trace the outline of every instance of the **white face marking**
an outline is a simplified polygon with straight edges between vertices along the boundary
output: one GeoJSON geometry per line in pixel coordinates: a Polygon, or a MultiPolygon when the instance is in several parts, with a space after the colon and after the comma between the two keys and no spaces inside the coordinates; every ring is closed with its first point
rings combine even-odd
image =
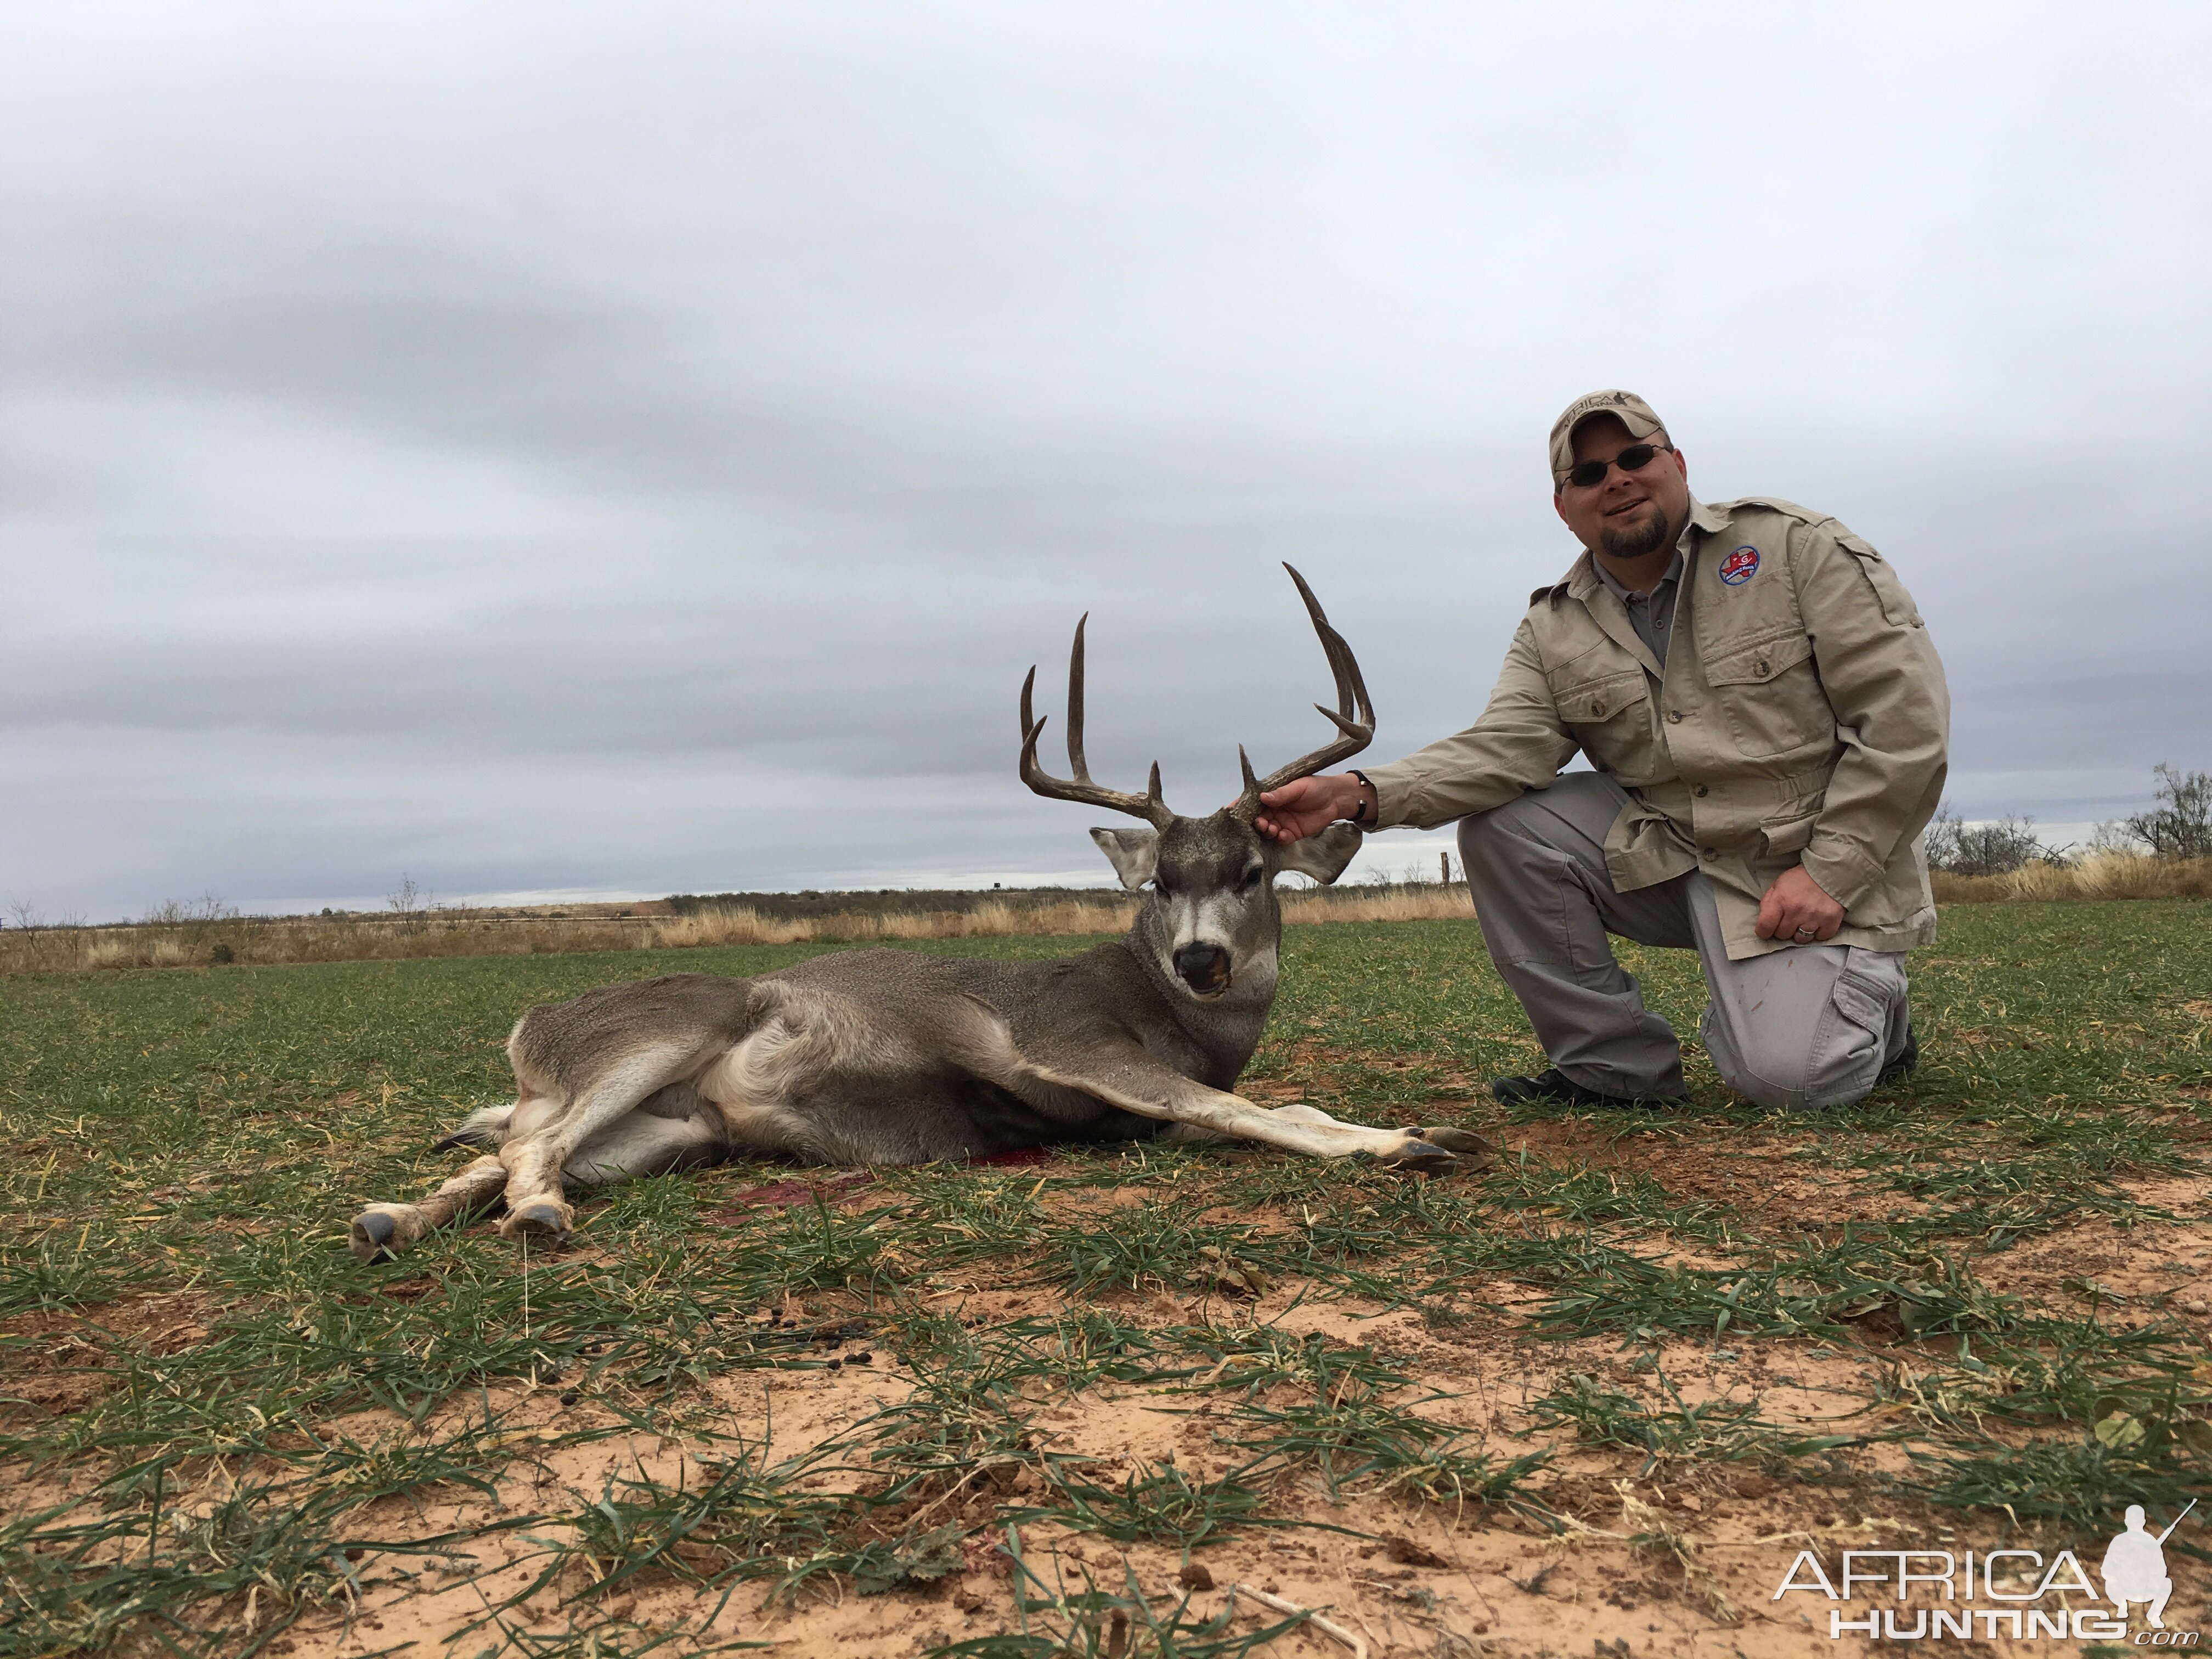
{"type": "Polygon", "coordinates": [[[1261,883],[1247,888],[1240,879],[1233,887],[1188,893],[1174,890],[1158,899],[1165,924],[1159,933],[1162,970],[1180,978],[1175,958],[1180,951],[1212,947],[1222,951],[1230,961],[1231,983],[1215,994],[1194,993],[1207,1002],[1224,996],[1235,1002],[1272,998],[1278,975],[1278,951],[1259,898],[1261,883]]]}
{"type": "Polygon", "coordinates": [[[1243,906],[1231,896],[1211,892],[1194,900],[1178,901],[1175,909],[1174,948],[1179,950],[1193,945],[1216,946],[1235,956],[1235,938],[1243,906]]]}

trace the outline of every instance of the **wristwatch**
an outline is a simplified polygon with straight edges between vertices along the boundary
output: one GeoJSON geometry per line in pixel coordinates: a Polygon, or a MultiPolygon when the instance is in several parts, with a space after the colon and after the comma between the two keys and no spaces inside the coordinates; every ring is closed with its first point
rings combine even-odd
{"type": "MultiPolygon", "coordinates": [[[[1368,804],[1364,793],[1356,804],[1354,813],[1348,821],[1357,827],[1364,827],[1368,818],[1368,804]]],[[[1357,769],[1352,769],[1351,775],[1358,780],[1364,789],[1373,790],[1374,787],[1365,773],[1357,769]]]]}

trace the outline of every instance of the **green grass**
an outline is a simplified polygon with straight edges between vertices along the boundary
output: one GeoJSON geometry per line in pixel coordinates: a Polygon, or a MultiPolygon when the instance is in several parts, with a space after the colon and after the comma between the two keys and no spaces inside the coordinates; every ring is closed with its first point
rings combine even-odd
{"type": "Polygon", "coordinates": [[[972,1655],[972,1659],[1242,1659],[1305,1622],[1303,1616],[1271,1622],[1256,1630],[1234,1631],[1229,1610],[1208,1617],[1192,1611],[1190,1596],[1170,1597],[1164,1608],[1129,1572],[1122,1591],[1102,1590],[1086,1569],[1075,1589],[1058,1569],[1042,1569],[1025,1557],[1018,1529],[1009,1525],[1002,1550],[1014,1567],[1018,1629],[934,1649],[933,1659],[972,1655]]]}
{"type": "MultiPolygon", "coordinates": [[[[1522,1129],[1575,1139],[1573,1153],[1514,1155],[1482,1178],[1435,1184],[1273,1155],[1151,1146],[1074,1152],[1043,1170],[896,1170],[848,1203],[717,1218],[727,1193],[788,1172],[752,1164],[635,1183],[581,1206],[585,1257],[539,1261],[526,1282],[514,1249],[480,1228],[438,1236],[399,1263],[364,1269],[343,1250],[343,1224],[362,1201],[421,1193],[455,1163],[428,1147],[470,1109],[509,1097],[501,1043],[522,1008],[602,983],[674,970],[754,973],[826,946],[224,969],[1,980],[0,1483],[64,1483],[76,1501],[0,1515],[0,1655],[260,1651],[298,1619],[392,1584],[465,1577],[489,1529],[531,1540],[545,1595],[488,1609],[481,1642],[516,1652],[648,1653],[666,1642],[609,1610],[625,1587],[684,1582],[705,1597],[892,1593],[941,1575],[1010,1522],[1200,1553],[1262,1528],[1340,1524],[1346,1504],[1381,1499],[1547,1524],[1555,1449],[1603,1453],[1630,1477],[1753,1465],[1786,1482],[1858,1481],[1857,1449],[1902,1440],[1911,1473],[1884,1477],[1883,1501],[1964,1510],[1992,1525],[2103,1522],[2112,1504],[2212,1495],[2203,1346],[2160,1310],[2087,1291],[2043,1302],[1990,1288],[2008,1254],[2062,1227],[2172,1224],[2142,1184],[2200,1170],[2212,1092],[2212,911],[2182,902],[1954,908],[1913,970],[1923,1067],[1907,1084],[1811,1122],[1777,1118],[1727,1097],[1694,1049],[1682,1112],[1519,1112],[1522,1129]],[[1564,1358],[1519,1417],[1523,1443],[1474,1441],[1405,1356],[1252,1322],[1254,1298],[1274,1288],[1373,1310],[1418,1307],[1438,1331],[1486,1319],[1527,1353],[1564,1358]],[[772,1317],[793,1296],[837,1310],[916,1387],[804,1464],[784,1464],[711,1409],[708,1385],[734,1372],[824,1367],[836,1349],[772,1317]],[[504,1428],[530,1383],[584,1404],[539,1444],[577,1447],[665,1429],[720,1449],[679,1488],[635,1470],[442,1537],[393,1521],[434,1498],[491,1493],[516,1456],[504,1428]],[[1779,1426],[1755,1394],[1692,1399],[1656,1355],[1682,1342],[1771,1344],[1772,1357],[1877,1343],[1862,1414],[1816,1434],[1779,1426]],[[1103,1388],[1152,1389],[1162,1412],[1201,1411],[1227,1474],[1146,1460],[1100,1468],[1041,1450],[1039,1411],[1103,1388]],[[1856,1206],[1847,1220],[1767,1224],[1698,1182],[1734,1160],[1814,1173],[1856,1206]],[[981,1279],[1034,1290],[1037,1313],[987,1330],[948,1317],[933,1291],[981,1279]],[[1198,1310],[1181,1321],[1141,1311],[1161,1291],[1198,1310]],[[1592,1370],[1609,1353],[1649,1387],[1592,1370]]],[[[1361,1121],[1515,1125],[1481,1094],[1484,1079],[1541,1063],[1471,923],[1293,928],[1275,1020],[1249,1074],[1361,1121]]],[[[1025,1626],[948,1651],[1244,1653],[1251,1627],[1019,1559],[1025,1626]]],[[[1692,956],[1625,950],[1652,1006],[1692,1031],[1703,993],[1692,956]]],[[[1048,957],[1081,947],[1061,939],[936,943],[946,953],[1048,957]]]]}
{"type": "Polygon", "coordinates": [[[1691,1404],[1662,1373],[1660,1379],[1668,1403],[1656,1408],[1601,1385],[1584,1373],[1573,1373],[1534,1405],[1537,1426],[1571,1425],[1583,1442],[1627,1448],[1644,1455],[1638,1474],[1648,1475],[1669,1466],[1755,1460],[1794,1460],[1849,1445],[1854,1436],[1796,1436],[1759,1418],[1757,1401],[1738,1401],[1723,1397],[1691,1404]]]}

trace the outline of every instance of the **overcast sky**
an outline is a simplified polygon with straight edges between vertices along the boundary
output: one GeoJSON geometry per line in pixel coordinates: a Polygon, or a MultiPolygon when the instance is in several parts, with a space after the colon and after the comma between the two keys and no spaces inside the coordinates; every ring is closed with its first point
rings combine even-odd
{"type": "Polygon", "coordinates": [[[1201,5],[95,5],[0,10],[0,896],[99,920],[208,892],[248,908],[379,901],[406,874],[444,896],[1104,878],[1080,807],[1036,799],[1015,778],[1017,688],[1030,663],[1056,711],[1072,624],[1091,611],[1091,760],[1102,781],[1133,788],[1157,755],[1173,805],[1203,811],[1232,792],[1240,739],[1263,769],[1323,741],[1327,670],[1279,561],[1303,568],[1366,669],[1387,759],[1463,726],[1480,709],[1527,596],[1576,553],[1550,507],[1544,433],[1575,394],[1626,385],[1666,417],[1704,498],[1774,494],[1835,513],[1886,552],[1921,603],[1952,675],[1955,809],[2077,825],[2146,806],[2155,761],[2212,768],[2212,590],[2200,407],[2212,374],[2212,7],[1201,5]]]}

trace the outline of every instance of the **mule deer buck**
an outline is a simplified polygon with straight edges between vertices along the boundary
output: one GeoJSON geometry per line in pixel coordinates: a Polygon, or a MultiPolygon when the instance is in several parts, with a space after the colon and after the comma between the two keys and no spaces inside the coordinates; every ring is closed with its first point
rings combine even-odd
{"type": "Polygon", "coordinates": [[[1243,1139],[1319,1157],[1369,1156],[1391,1166],[1442,1173],[1491,1148],[1480,1136],[1456,1128],[1382,1129],[1342,1123],[1303,1104],[1261,1109],[1231,1092],[1257,1045],[1276,991],[1280,919],[1273,883],[1289,871],[1333,882],[1357,851],[1361,832],[1346,823],[1285,849],[1253,830],[1261,793],[1350,757],[1370,741],[1375,717],[1357,663],[1297,571],[1291,570],[1335,678],[1334,741],[1261,779],[1239,748],[1244,784],[1237,801],[1202,818],[1176,815],[1164,803],[1157,763],[1144,795],[1107,789],[1091,781],[1084,754],[1084,623],[1072,652],[1066,738],[1072,777],[1048,776],[1036,754],[1045,721],[1032,716],[1033,667],[1022,690],[1020,777],[1038,794],[1127,813],[1148,826],[1091,831],[1127,889],[1150,889],[1129,933],[1073,958],[1039,962],[948,959],[891,949],[837,952],[749,979],[686,973],[605,988],[526,1012],[507,1042],[518,1100],[473,1114],[442,1146],[495,1146],[418,1204],[372,1204],[351,1222],[350,1249],[363,1261],[399,1252],[447,1221],[504,1194],[503,1234],[561,1240],[573,1220],[563,1182],[585,1188],[746,1155],[781,1155],[809,1164],[899,1164],[950,1160],[1041,1145],[1140,1139],[1243,1139]]]}

